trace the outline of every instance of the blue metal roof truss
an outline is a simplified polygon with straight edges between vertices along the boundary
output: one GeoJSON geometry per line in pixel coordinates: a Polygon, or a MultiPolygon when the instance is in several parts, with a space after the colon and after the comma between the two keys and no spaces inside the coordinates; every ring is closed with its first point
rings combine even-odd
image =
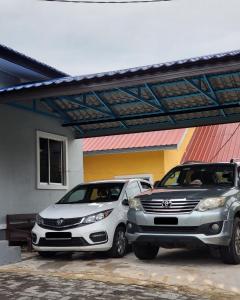
{"type": "MultiPolygon", "coordinates": [[[[236,122],[240,122],[240,70],[238,71],[228,71],[216,73],[204,73],[200,75],[190,76],[185,76],[178,79],[164,81],[159,79],[149,82],[142,77],[141,84],[116,87],[107,87],[103,89],[93,89],[89,88],[89,92],[69,94],[59,96],[44,97],[38,100],[24,101],[10,101],[6,104],[16,107],[54,118],[58,119],[62,125],[73,129],[77,138],[108,135],[186,127],[190,127],[213,124],[236,122]]],[[[57,84],[53,82],[48,84],[57,84]]]]}

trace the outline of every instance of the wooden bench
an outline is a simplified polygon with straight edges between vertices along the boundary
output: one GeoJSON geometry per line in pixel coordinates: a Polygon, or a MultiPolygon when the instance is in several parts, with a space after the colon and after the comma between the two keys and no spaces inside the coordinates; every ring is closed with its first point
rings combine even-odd
{"type": "Polygon", "coordinates": [[[8,239],[10,246],[12,242],[15,244],[25,242],[27,242],[27,246],[29,251],[33,250],[32,249],[32,244],[31,231],[34,225],[36,217],[36,214],[13,214],[5,216],[7,217],[6,218],[7,228],[6,229],[7,241],[8,239]]]}

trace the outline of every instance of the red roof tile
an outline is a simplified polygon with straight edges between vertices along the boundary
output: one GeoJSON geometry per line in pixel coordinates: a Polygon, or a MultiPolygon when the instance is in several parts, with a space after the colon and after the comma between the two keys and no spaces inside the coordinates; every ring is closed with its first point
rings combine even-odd
{"type": "Polygon", "coordinates": [[[83,145],[84,152],[104,151],[139,148],[158,147],[176,146],[180,143],[184,136],[186,129],[178,129],[174,130],[159,131],[139,133],[110,136],[91,138],[85,138],[83,141],[83,145]]]}
{"type": "Polygon", "coordinates": [[[240,123],[234,123],[232,124],[216,125],[201,127],[196,128],[191,140],[182,159],[182,162],[187,161],[193,161],[216,162],[225,162],[230,161],[231,158],[240,158],[240,123]]]}

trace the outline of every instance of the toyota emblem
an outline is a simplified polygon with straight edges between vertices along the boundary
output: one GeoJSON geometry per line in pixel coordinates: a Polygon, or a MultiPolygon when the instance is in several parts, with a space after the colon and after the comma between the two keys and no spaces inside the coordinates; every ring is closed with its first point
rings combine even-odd
{"type": "Polygon", "coordinates": [[[170,200],[163,200],[162,203],[162,207],[166,208],[170,208],[172,204],[172,201],[170,200]]]}

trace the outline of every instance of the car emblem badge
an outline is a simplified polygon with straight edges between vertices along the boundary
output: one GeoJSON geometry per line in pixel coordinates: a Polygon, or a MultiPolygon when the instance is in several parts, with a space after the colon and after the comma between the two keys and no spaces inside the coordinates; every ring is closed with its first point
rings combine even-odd
{"type": "Polygon", "coordinates": [[[163,200],[162,203],[162,207],[166,208],[170,208],[172,204],[172,201],[170,200],[163,200]]]}
{"type": "Polygon", "coordinates": [[[62,219],[58,219],[57,221],[57,225],[60,226],[63,224],[64,220],[65,219],[60,218],[62,219]]]}

